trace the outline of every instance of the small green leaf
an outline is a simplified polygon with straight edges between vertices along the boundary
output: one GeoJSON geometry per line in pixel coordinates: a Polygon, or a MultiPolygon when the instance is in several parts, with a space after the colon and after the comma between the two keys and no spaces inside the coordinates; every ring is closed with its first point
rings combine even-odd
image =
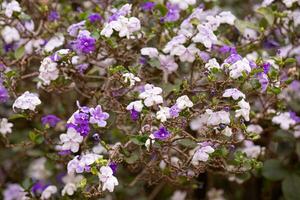
{"type": "Polygon", "coordinates": [[[267,21],[269,25],[273,25],[275,17],[274,18],[274,13],[272,9],[268,7],[262,7],[258,9],[257,12],[258,13],[264,16],[264,17],[267,21]]]}
{"type": "Polygon", "coordinates": [[[157,8],[161,13],[162,16],[165,16],[167,14],[168,10],[163,4],[157,4],[156,6],[156,10],[157,8]]]}
{"type": "Polygon", "coordinates": [[[25,49],[24,46],[19,47],[15,52],[14,55],[17,60],[23,57],[24,53],[25,53],[25,49]]]}
{"type": "Polygon", "coordinates": [[[181,139],[183,140],[179,140],[177,143],[185,147],[194,148],[197,146],[197,143],[194,141],[190,139],[181,139]]]}
{"type": "Polygon", "coordinates": [[[294,58],[288,58],[283,62],[286,64],[296,63],[298,61],[294,58]]]}
{"type": "Polygon", "coordinates": [[[283,194],[286,200],[299,200],[300,196],[300,192],[299,188],[300,184],[300,176],[294,173],[292,173],[283,180],[282,184],[282,188],[283,194]]]}
{"type": "Polygon", "coordinates": [[[125,157],[125,161],[129,164],[132,164],[136,162],[139,158],[138,153],[137,152],[133,152],[129,157],[125,157]]]}
{"type": "Polygon", "coordinates": [[[288,171],[282,165],[279,160],[272,159],[264,162],[264,165],[262,169],[262,175],[266,178],[273,181],[281,180],[282,179],[288,175],[288,171]]]}
{"type": "Polygon", "coordinates": [[[143,146],[145,143],[148,137],[147,136],[143,136],[137,135],[139,136],[134,136],[129,140],[131,141],[135,144],[141,146],[143,146]]]}

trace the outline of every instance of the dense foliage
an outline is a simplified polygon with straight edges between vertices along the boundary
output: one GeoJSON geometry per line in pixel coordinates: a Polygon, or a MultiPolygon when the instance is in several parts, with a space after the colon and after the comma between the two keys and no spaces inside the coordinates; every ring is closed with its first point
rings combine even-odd
{"type": "Polygon", "coordinates": [[[276,199],[295,200],[300,199],[300,37],[300,0],[294,0],[219,0],[154,0],[150,1],[136,0],[18,0],[3,0],[0,5],[0,187],[4,200],[51,199],[167,199],[175,200],[194,199],[222,200],[227,199],[276,199]]]}

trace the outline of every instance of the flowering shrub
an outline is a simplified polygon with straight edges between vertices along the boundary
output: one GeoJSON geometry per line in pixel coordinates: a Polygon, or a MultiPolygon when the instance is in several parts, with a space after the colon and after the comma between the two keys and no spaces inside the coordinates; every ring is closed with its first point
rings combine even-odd
{"type": "Polygon", "coordinates": [[[3,0],[0,9],[0,104],[0,149],[0,187],[4,200],[47,199],[167,199],[175,200],[196,199],[220,200],[225,199],[280,199],[295,200],[300,199],[300,94],[300,0],[272,0],[254,1],[174,0],[132,1],[118,0],[61,1],[38,0],[3,0]]]}

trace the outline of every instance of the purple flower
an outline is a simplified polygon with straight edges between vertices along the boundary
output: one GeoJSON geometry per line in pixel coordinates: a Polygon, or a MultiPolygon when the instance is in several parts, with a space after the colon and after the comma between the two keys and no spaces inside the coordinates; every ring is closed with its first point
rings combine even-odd
{"type": "Polygon", "coordinates": [[[73,127],[80,135],[84,137],[87,136],[90,130],[89,123],[89,114],[81,112],[74,114],[74,123],[71,123],[67,124],[67,128],[73,127]]]}
{"type": "Polygon", "coordinates": [[[88,18],[91,23],[93,23],[101,21],[102,19],[101,15],[97,13],[93,13],[89,15],[88,18]]]}
{"type": "Polygon", "coordinates": [[[297,123],[299,123],[300,121],[300,117],[296,115],[296,113],[292,111],[288,112],[290,113],[291,120],[292,119],[297,123]]]}
{"type": "Polygon", "coordinates": [[[233,64],[239,60],[242,60],[242,58],[239,54],[233,53],[235,54],[231,54],[228,58],[226,58],[224,62],[229,64],[233,64]]]}
{"type": "Polygon", "coordinates": [[[257,66],[255,62],[251,60],[250,59],[249,64],[252,70],[253,69],[257,67],[257,66]]]}
{"type": "Polygon", "coordinates": [[[89,119],[89,115],[86,113],[84,113],[80,112],[82,113],[76,113],[74,116],[75,120],[75,124],[81,124],[88,123],[89,119]]]}
{"type": "Polygon", "coordinates": [[[96,50],[95,49],[96,39],[90,36],[90,33],[87,31],[81,31],[78,36],[76,40],[74,41],[73,42],[73,49],[79,54],[87,54],[91,53],[96,50]]]}
{"type": "Polygon", "coordinates": [[[132,109],[131,111],[130,109],[130,114],[131,118],[133,121],[137,121],[139,118],[140,113],[134,109],[132,109]]]}
{"type": "Polygon", "coordinates": [[[31,189],[32,192],[36,194],[38,193],[42,193],[43,191],[48,185],[46,184],[42,181],[38,181],[36,182],[35,182],[31,189]]]}
{"type": "Polygon", "coordinates": [[[141,5],[141,9],[145,11],[151,11],[154,7],[156,5],[155,2],[147,1],[149,2],[146,2],[141,5]]]}
{"type": "Polygon", "coordinates": [[[166,128],[162,126],[163,127],[160,127],[157,131],[156,130],[153,134],[156,139],[163,140],[168,139],[166,138],[170,137],[170,133],[166,128]]]}
{"type": "Polygon", "coordinates": [[[174,105],[171,107],[169,112],[170,112],[171,117],[174,118],[179,116],[180,109],[178,107],[176,103],[175,105],[174,105]]]}
{"type": "Polygon", "coordinates": [[[172,22],[177,21],[180,17],[180,10],[178,6],[179,5],[174,5],[168,2],[167,5],[168,11],[166,15],[161,19],[164,22],[172,22]]]}
{"type": "Polygon", "coordinates": [[[272,39],[268,39],[263,42],[263,47],[267,49],[279,48],[280,46],[280,44],[276,41],[272,39]]]}
{"type": "Polygon", "coordinates": [[[83,74],[85,71],[89,66],[89,64],[87,63],[83,63],[75,66],[76,70],[79,70],[77,71],[81,74],[83,74]]]}
{"type": "Polygon", "coordinates": [[[263,63],[263,66],[262,66],[265,74],[269,74],[268,73],[270,69],[271,65],[269,62],[263,63]]]}
{"type": "Polygon", "coordinates": [[[4,103],[5,102],[9,99],[9,95],[7,89],[3,86],[0,85],[0,103],[4,103]]]}
{"type": "Polygon", "coordinates": [[[112,169],[114,175],[116,173],[117,169],[117,164],[113,162],[110,162],[108,166],[112,169]]]}
{"type": "Polygon", "coordinates": [[[221,53],[224,54],[228,53],[233,54],[237,54],[236,48],[234,47],[232,47],[225,45],[221,47],[217,50],[221,53]]]}
{"type": "Polygon", "coordinates": [[[109,118],[109,114],[105,112],[103,112],[101,106],[99,105],[95,108],[90,108],[90,113],[91,115],[90,120],[89,122],[93,124],[97,124],[100,127],[105,127],[107,123],[105,120],[109,118]]]}
{"type": "Polygon", "coordinates": [[[43,116],[41,119],[42,123],[44,126],[48,124],[50,127],[55,127],[58,122],[62,120],[61,119],[54,115],[50,114],[49,115],[43,116]]]}
{"type": "Polygon", "coordinates": [[[71,150],[61,150],[63,151],[59,151],[58,154],[62,156],[69,155],[72,153],[71,150]]]}
{"type": "Polygon", "coordinates": [[[263,73],[259,73],[257,76],[259,82],[261,86],[261,92],[265,92],[269,84],[269,81],[267,75],[263,73]]]}
{"type": "Polygon", "coordinates": [[[50,12],[48,16],[48,20],[52,22],[58,20],[60,17],[57,11],[54,10],[50,11],[50,12]]]}

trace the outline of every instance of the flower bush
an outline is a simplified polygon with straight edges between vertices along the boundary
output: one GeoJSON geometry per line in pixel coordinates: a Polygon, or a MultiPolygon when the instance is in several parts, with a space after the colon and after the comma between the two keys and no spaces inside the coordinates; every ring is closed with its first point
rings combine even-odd
{"type": "Polygon", "coordinates": [[[47,199],[167,199],[175,200],[194,199],[222,200],[227,199],[278,199],[295,200],[300,199],[300,68],[300,0],[226,1],[204,0],[154,0],[150,1],[134,0],[127,1],[123,0],[56,1],[44,0],[3,0],[0,7],[0,106],[0,188],[4,200],[47,199]]]}

